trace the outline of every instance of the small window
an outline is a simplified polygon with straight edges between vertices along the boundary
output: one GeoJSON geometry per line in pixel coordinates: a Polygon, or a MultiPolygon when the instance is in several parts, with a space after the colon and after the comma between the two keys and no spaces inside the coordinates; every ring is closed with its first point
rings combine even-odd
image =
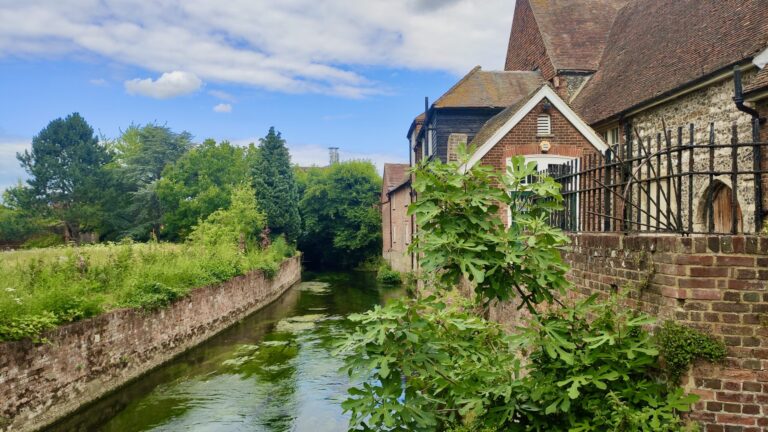
{"type": "Polygon", "coordinates": [[[537,136],[547,136],[551,134],[551,119],[550,115],[546,114],[540,114],[537,119],[537,136]]]}
{"type": "Polygon", "coordinates": [[[619,127],[615,127],[604,132],[603,135],[604,140],[607,145],[612,148],[619,144],[619,127]]]}

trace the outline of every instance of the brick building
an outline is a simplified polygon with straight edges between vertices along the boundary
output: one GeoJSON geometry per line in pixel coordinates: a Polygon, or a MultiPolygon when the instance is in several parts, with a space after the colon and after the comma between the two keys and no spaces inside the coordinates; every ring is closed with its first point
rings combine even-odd
{"type": "Polygon", "coordinates": [[[408,272],[412,270],[412,257],[406,252],[410,243],[413,224],[412,218],[407,215],[407,209],[411,201],[410,177],[408,164],[385,164],[384,167],[381,197],[383,256],[393,269],[400,272],[408,272]]]}
{"type": "MultiPolygon", "coordinates": [[[[720,337],[728,347],[728,358],[723,365],[696,364],[684,383],[687,389],[702,396],[692,416],[703,423],[706,431],[768,431],[768,238],[760,234],[768,207],[768,113],[768,8],[765,0],[517,0],[505,64],[507,75],[475,69],[412,123],[408,136],[413,163],[425,158],[451,159],[451,147],[462,141],[478,146],[470,164],[481,163],[504,169],[509,156],[523,155],[544,170],[565,165],[567,175],[559,177],[564,189],[567,217],[560,217],[574,244],[564,255],[571,268],[568,276],[577,293],[614,292],[620,288],[630,289],[630,305],[663,319],[672,319],[720,337]],[[482,84],[500,76],[521,82],[504,84],[506,88],[528,89],[526,93],[485,108],[485,119],[446,115],[438,102],[450,101],[453,115],[463,109],[461,104],[486,90],[482,84]]],[[[515,304],[500,304],[493,310],[492,317],[511,324],[518,320],[515,304]]]]}

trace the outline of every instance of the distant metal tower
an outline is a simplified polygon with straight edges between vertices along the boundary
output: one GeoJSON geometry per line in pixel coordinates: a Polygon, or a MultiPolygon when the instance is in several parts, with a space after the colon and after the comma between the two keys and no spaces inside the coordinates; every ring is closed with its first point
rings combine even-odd
{"type": "Polygon", "coordinates": [[[329,147],[330,165],[331,165],[335,164],[339,162],[339,151],[338,153],[339,148],[337,147],[329,147]]]}

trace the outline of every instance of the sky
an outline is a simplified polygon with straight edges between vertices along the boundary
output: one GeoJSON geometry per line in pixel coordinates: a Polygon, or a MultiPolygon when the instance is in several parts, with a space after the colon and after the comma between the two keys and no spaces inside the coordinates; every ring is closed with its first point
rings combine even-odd
{"type": "Polygon", "coordinates": [[[294,163],[324,165],[328,162],[328,147],[339,147],[341,159],[369,159],[381,169],[384,162],[408,162],[408,145],[405,136],[413,118],[424,109],[424,97],[437,98],[476,64],[488,70],[502,69],[514,8],[514,0],[155,0],[0,0],[0,191],[27,177],[14,155],[30,147],[32,137],[54,119],[78,111],[102,137],[115,138],[131,124],[159,123],[177,131],[188,130],[198,143],[209,137],[245,145],[263,136],[274,125],[286,140],[294,163]]]}

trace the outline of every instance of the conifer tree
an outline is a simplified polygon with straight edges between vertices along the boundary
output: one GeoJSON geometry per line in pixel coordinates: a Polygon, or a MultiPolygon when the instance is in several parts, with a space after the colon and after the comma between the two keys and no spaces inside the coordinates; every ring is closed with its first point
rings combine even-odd
{"type": "Polygon", "coordinates": [[[267,217],[267,224],[273,234],[284,234],[287,240],[293,242],[298,238],[300,227],[300,218],[298,205],[300,200],[297,185],[291,165],[289,153],[281,134],[271,127],[267,135],[260,140],[258,155],[253,162],[252,171],[253,184],[257,201],[267,217]]]}
{"type": "Polygon", "coordinates": [[[77,112],[66,117],[53,120],[33,138],[31,151],[27,150],[17,154],[18,160],[30,176],[28,183],[36,200],[60,222],[64,229],[65,239],[79,241],[81,229],[97,229],[103,218],[100,196],[104,178],[104,167],[110,160],[110,155],[105,147],[101,145],[92,128],[77,112]]]}

